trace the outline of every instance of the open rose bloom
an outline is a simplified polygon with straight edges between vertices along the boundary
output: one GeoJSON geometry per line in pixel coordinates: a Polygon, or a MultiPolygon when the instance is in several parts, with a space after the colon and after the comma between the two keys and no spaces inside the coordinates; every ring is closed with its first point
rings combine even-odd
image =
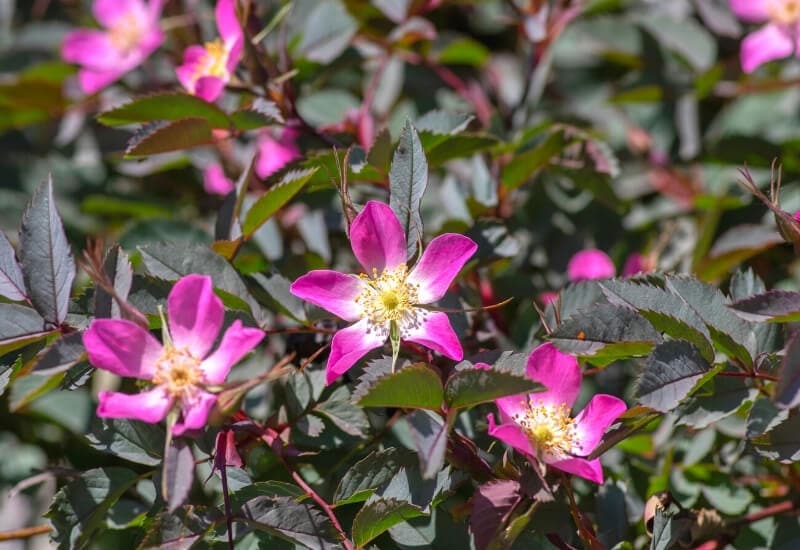
{"type": "Polygon", "coordinates": [[[237,319],[225,332],[216,351],[211,349],[222,327],[224,314],[223,302],[214,294],[211,277],[199,275],[189,275],[176,282],[168,297],[167,310],[169,341],[162,345],[147,331],[130,321],[118,319],[95,319],[83,336],[83,340],[92,366],[120,375],[150,381],[154,387],[146,391],[131,395],[115,392],[100,392],[97,416],[108,418],[131,418],[154,424],[163,420],[175,406],[180,411],[172,432],[179,436],[186,431],[203,428],[218,396],[206,389],[223,383],[233,365],[258,345],[265,335],[260,329],[246,328],[237,319]]]}
{"type": "Polygon", "coordinates": [[[758,30],[746,36],[742,42],[740,55],[742,68],[745,72],[750,73],[764,63],[798,54],[798,40],[800,36],[800,0],[730,0],[731,9],[742,20],[754,23],[767,23],[758,30]]]}
{"type": "Polygon", "coordinates": [[[216,22],[220,37],[202,46],[194,45],[187,48],[184,53],[183,64],[176,69],[177,78],[188,92],[207,101],[213,101],[217,99],[232,76],[241,57],[243,45],[243,33],[236,14],[236,0],[218,0],[215,10],[216,22]]]}
{"type": "Polygon", "coordinates": [[[108,86],[139,65],[153,53],[164,41],[164,36],[159,27],[159,21],[163,0],[95,0],[92,9],[95,18],[104,29],[80,29],[69,33],[62,44],[61,55],[66,62],[79,64],[81,68],[78,73],[78,81],[83,93],[92,94],[108,86]]]}
{"type": "Polygon", "coordinates": [[[389,336],[392,323],[396,326],[401,339],[422,345],[456,361],[463,358],[463,350],[446,314],[419,307],[441,299],[463,266],[476,251],[477,246],[470,238],[456,234],[443,234],[433,239],[410,272],[406,263],[407,252],[405,235],[397,217],[388,205],[371,200],[351,223],[350,238],[353,252],[365,271],[361,275],[346,274],[330,270],[315,270],[297,279],[291,286],[292,293],[354,324],[337,332],[332,341],[327,367],[327,380],[329,384],[343,374],[368,352],[383,345],[389,336]]]}
{"type": "Polygon", "coordinates": [[[557,469],[579,476],[599,484],[603,484],[603,472],[599,459],[589,460],[585,458],[597,447],[605,431],[627,408],[623,401],[611,395],[597,394],[577,416],[571,417],[571,410],[580,390],[582,376],[577,360],[572,356],[562,353],[549,342],[534,350],[527,360],[526,376],[545,385],[547,391],[501,398],[496,401],[501,422],[498,426],[493,415],[489,415],[489,433],[532,460],[539,460],[557,469]]]}

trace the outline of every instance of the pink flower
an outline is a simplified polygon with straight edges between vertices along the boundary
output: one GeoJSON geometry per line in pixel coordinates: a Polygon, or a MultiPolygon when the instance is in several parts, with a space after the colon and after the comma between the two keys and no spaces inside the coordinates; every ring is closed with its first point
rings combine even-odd
{"type": "Polygon", "coordinates": [[[730,5],[733,11],[740,19],[750,22],[758,23],[767,22],[762,28],[746,36],[742,42],[740,56],[742,68],[746,73],[751,73],[758,67],[767,62],[797,54],[797,43],[800,32],[800,2],[796,0],[730,0],[730,5]]]}
{"type": "Polygon", "coordinates": [[[184,52],[183,64],[176,69],[178,79],[188,92],[210,102],[216,100],[230,80],[241,56],[243,45],[243,33],[236,14],[236,0],[218,0],[215,11],[217,26],[221,38],[208,42],[203,46],[195,45],[188,47],[184,52]]]}
{"type": "Polygon", "coordinates": [[[625,277],[636,275],[640,273],[652,273],[655,269],[655,260],[649,255],[643,255],[639,253],[632,253],[627,258],[622,270],[622,276],[625,277]]]}
{"type": "Polygon", "coordinates": [[[470,238],[456,234],[443,234],[433,239],[410,272],[406,264],[407,250],[405,237],[400,223],[390,206],[371,200],[351,223],[350,238],[354,254],[367,274],[354,275],[328,270],[315,270],[297,279],[290,287],[292,293],[354,324],[337,332],[332,341],[327,367],[327,384],[331,383],[368,352],[384,344],[393,324],[397,329],[401,339],[422,345],[455,360],[463,359],[462,348],[446,314],[419,307],[440,300],[467,260],[475,253],[477,246],[470,238]]]}
{"type": "Polygon", "coordinates": [[[225,196],[233,190],[235,186],[234,182],[226,176],[221,165],[217,163],[207,166],[203,171],[203,181],[205,191],[210,194],[225,196]]]}
{"type": "Polygon", "coordinates": [[[277,140],[270,131],[265,131],[260,134],[258,140],[258,156],[255,167],[255,172],[259,178],[264,179],[281,169],[289,163],[301,156],[300,150],[295,141],[298,135],[297,129],[284,128],[277,140]]]}
{"type": "Polygon", "coordinates": [[[224,314],[222,302],[214,293],[211,278],[203,275],[188,275],[179,280],[170,292],[167,302],[170,341],[162,345],[148,332],[130,321],[114,319],[95,319],[82,337],[91,363],[96,367],[124,377],[131,377],[150,381],[154,388],[132,395],[114,392],[103,392],[99,394],[98,416],[106,418],[130,418],[152,423],[162,421],[174,406],[179,406],[180,415],[172,430],[174,435],[182,435],[185,431],[203,428],[218,396],[206,390],[208,386],[217,386],[223,383],[232,366],[253,349],[264,337],[263,330],[245,327],[237,319],[225,332],[216,351],[210,352],[222,326],[224,314]]]}
{"type": "Polygon", "coordinates": [[[66,62],[79,64],[81,68],[78,73],[78,82],[84,93],[92,94],[108,86],[139,65],[155,51],[164,41],[164,36],[159,27],[159,21],[163,0],[151,0],[147,3],[143,0],[95,0],[92,9],[95,18],[105,30],[89,29],[79,29],[69,33],[62,44],[61,55],[66,62]]]}
{"type": "Polygon", "coordinates": [[[623,401],[611,395],[597,394],[577,416],[571,417],[571,409],[580,391],[581,373],[577,360],[572,356],[562,353],[550,343],[545,343],[534,350],[527,360],[526,377],[546,385],[547,391],[521,396],[504,397],[496,401],[501,421],[501,425],[496,425],[494,415],[489,414],[489,434],[499,439],[532,460],[537,459],[555,468],[584,478],[599,484],[603,484],[603,472],[599,459],[589,460],[584,458],[596,448],[606,430],[627,408],[623,401]]]}
{"type": "Polygon", "coordinates": [[[597,249],[585,249],[575,254],[568,263],[567,270],[567,274],[570,281],[574,282],[584,280],[609,278],[614,276],[616,271],[613,263],[607,254],[597,249]]]}

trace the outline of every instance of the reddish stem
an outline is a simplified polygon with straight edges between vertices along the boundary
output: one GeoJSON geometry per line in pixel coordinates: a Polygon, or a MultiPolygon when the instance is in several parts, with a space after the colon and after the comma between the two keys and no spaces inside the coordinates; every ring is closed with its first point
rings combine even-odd
{"type": "Polygon", "coordinates": [[[728,371],[724,371],[717,374],[719,376],[736,377],[751,378],[762,379],[772,381],[778,381],[778,378],[774,376],[762,373],[756,372],[744,372],[728,371]]]}

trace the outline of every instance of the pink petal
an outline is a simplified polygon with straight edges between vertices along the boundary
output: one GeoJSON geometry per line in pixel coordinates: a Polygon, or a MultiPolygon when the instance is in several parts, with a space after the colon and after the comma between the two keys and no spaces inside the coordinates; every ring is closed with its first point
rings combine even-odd
{"type": "Polygon", "coordinates": [[[147,11],[143,3],[139,0],[95,0],[92,7],[92,11],[95,18],[101,25],[107,28],[114,26],[115,22],[122,17],[131,16],[139,20],[146,19],[147,11]]]}
{"type": "Polygon", "coordinates": [[[226,84],[226,81],[214,76],[202,76],[196,80],[194,87],[194,95],[195,95],[208,102],[213,102],[220,96],[226,84]]]}
{"type": "Polygon", "coordinates": [[[195,85],[202,60],[206,55],[206,51],[204,47],[199,45],[194,45],[187,47],[184,51],[183,62],[180,66],[176,68],[176,74],[179,81],[187,91],[193,94],[195,90],[195,85]]]}
{"type": "Polygon", "coordinates": [[[326,383],[330,384],[350,368],[369,351],[383,345],[386,339],[386,333],[370,326],[368,320],[364,319],[348,327],[337,331],[332,340],[326,371],[326,383]]]}
{"type": "Polygon", "coordinates": [[[489,414],[487,418],[489,423],[488,430],[489,435],[502,441],[514,449],[529,457],[534,457],[536,454],[530,439],[521,427],[515,424],[511,423],[496,425],[494,415],[489,414]]]}
{"type": "Polygon", "coordinates": [[[361,308],[356,304],[355,299],[362,291],[364,284],[357,276],[349,275],[330,270],[314,270],[298,278],[290,287],[290,292],[296,296],[328,311],[347,321],[357,321],[361,316],[361,308]]]}
{"type": "Polygon", "coordinates": [[[567,267],[567,272],[569,280],[573,282],[582,280],[599,279],[613,277],[616,271],[613,263],[606,253],[596,249],[586,249],[575,254],[570,260],[567,267]]]}
{"type": "Polygon", "coordinates": [[[167,302],[167,310],[170,334],[174,345],[177,349],[186,348],[197,358],[203,359],[207,355],[218,335],[223,322],[224,310],[221,300],[214,294],[212,279],[206,275],[191,274],[181,278],[173,287],[169,294],[167,302]]]}
{"type": "Polygon", "coordinates": [[[215,14],[217,26],[220,35],[225,43],[229,43],[242,38],[243,32],[236,13],[236,0],[218,0],[215,10],[215,14]]]}
{"type": "Polygon", "coordinates": [[[176,436],[182,435],[188,430],[195,430],[204,428],[207,423],[209,413],[216,402],[218,396],[201,390],[182,400],[181,405],[182,414],[180,418],[173,427],[172,433],[176,436]]]}
{"type": "Polygon", "coordinates": [[[99,393],[98,398],[99,402],[96,415],[103,418],[125,418],[138,420],[149,423],[157,423],[164,419],[173,404],[173,400],[163,388],[158,387],[154,389],[136,394],[127,394],[103,391],[99,393]]]}
{"type": "Polygon", "coordinates": [[[496,399],[495,403],[498,408],[502,422],[512,422],[514,417],[518,414],[524,414],[528,409],[528,395],[524,394],[517,394],[496,399]]]}
{"type": "Polygon", "coordinates": [[[111,42],[107,33],[95,30],[79,29],[68,34],[63,41],[61,49],[61,55],[64,61],[79,64],[94,69],[113,69],[115,64],[119,62],[120,56],[118,51],[111,42]]]}
{"type": "Polygon", "coordinates": [[[406,241],[404,232],[397,217],[388,205],[375,201],[369,201],[364,208],[353,221],[350,228],[350,239],[354,254],[366,272],[370,275],[375,268],[380,274],[385,268],[393,269],[405,263],[406,259],[406,241]]]}
{"type": "Polygon", "coordinates": [[[203,183],[205,191],[209,194],[225,196],[233,190],[235,186],[233,181],[227,178],[221,165],[216,163],[206,167],[203,171],[203,183]]]}
{"type": "Polygon", "coordinates": [[[588,455],[595,449],[601,440],[606,430],[627,408],[625,402],[618,398],[607,394],[596,394],[575,419],[575,426],[578,437],[580,454],[588,455]]]}
{"type": "Polygon", "coordinates": [[[768,24],[759,30],[747,35],[742,42],[740,55],[742,68],[746,73],[751,73],[762,64],[773,60],[787,57],[795,53],[795,45],[790,33],[778,25],[768,24]]]}
{"type": "Polygon", "coordinates": [[[292,161],[300,157],[300,153],[299,149],[292,138],[287,139],[283,138],[279,140],[274,139],[269,132],[264,132],[259,136],[258,143],[258,156],[255,167],[256,174],[259,178],[264,179],[281,169],[292,161]]]}
{"type": "Polygon", "coordinates": [[[463,358],[463,351],[460,342],[451,325],[446,313],[442,312],[431,312],[417,309],[419,323],[412,327],[401,327],[401,336],[403,340],[417,343],[435,351],[451,359],[459,361],[463,358]]]}
{"type": "Polygon", "coordinates": [[[737,17],[743,20],[751,22],[761,22],[769,19],[768,3],[772,0],[729,0],[731,9],[737,17]]]}
{"type": "Polygon", "coordinates": [[[83,342],[88,354],[90,363],[97,368],[109,371],[120,376],[144,379],[151,379],[155,371],[155,365],[162,352],[162,346],[152,335],[137,325],[127,320],[115,319],[95,319],[83,335],[83,342]]]}
{"type": "Polygon", "coordinates": [[[576,358],[560,351],[553,344],[548,342],[537,347],[528,358],[526,368],[527,377],[543,384],[548,390],[530,394],[531,401],[535,403],[551,404],[557,406],[564,404],[568,407],[572,406],[577,397],[580,390],[582,375],[576,358]]]}
{"type": "Polygon", "coordinates": [[[642,255],[638,253],[633,253],[628,256],[623,267],[621,275],[624,277],[632,276],[642,272],[646,272],[642,255]]]}
{"type": "Polygon", "coordinates": [[[123,76],[127,71],[114,70],[102,71],[97,71],[85,68],[78,71],[78,80],[80,88],[85,94],[93,94],[105,88],[123,76]]]}
{"type": "Polygon", "coordinates": [[[590,461],[582,458],[570,458],[553,462],[548,462],[549,465],[560,470],[573,474],[599,484],[603,484],[604,477],[601,464],[599,459],[595,459],[590,461]]]}
{"type": "Polygon", "coordinates": [[[243,48],[243,38],[240,36],[239,38],[230,43],[225,42],[229,44],[228,55],[226,61],[226,68],[230,75],[234,73],[241,57],[243,48]]]}
{"type": "Polygon", "coordinates": [[[201,367],[205,375],[206,384],[215,385],[223,383],[233,365],[246,355],[260,343],[266,334],[261,329],[245,327],[237,319],[225,332],[218,348],[206,359],[202,362],[201,367]]]}
{"type": "Polygon", "coordinates": [[[466,262],[470,259],[477,249],[477,244],[469,238],[462,235],[449,233],[438,236],[431,241],[409,275],[408,281],[418,285],[418,301],[422,304],[430,303],[441,299],[466,262]]]}

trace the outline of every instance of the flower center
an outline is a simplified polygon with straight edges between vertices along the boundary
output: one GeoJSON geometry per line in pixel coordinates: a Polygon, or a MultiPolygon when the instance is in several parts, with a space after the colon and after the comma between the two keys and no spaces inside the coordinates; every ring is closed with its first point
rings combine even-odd
{"type": "Polygon", "coordinates": [[[219,37],[213,41],[205,43],[205,53],[197,66],[196,73],[196,78],[207,76],[213,76],[227,81],[229,76],[226,64],[228,53],[225,45],[219,37]]]}
{"type": "Polygon", "coordinates": [[[393,269],[385,269],[379,276],[376,268],[374,269],[371,277],[365,274],[358,275],[366,284],[364,290],[357,296],[355,300],[362,310],[362,316],[369,319],[372,324],[383,325],[391,321],[398,321],[413,312],[417,298],[418,290],[417,286],[406,281],[408,273],[406,265],[401,265],[393,269]]]}
{"type": "Polygon", "coordinates": [[[571,455],[577,442],[577,436],[573,420],[570,416],[570,409],[564,404],[556,406],[539,402],[539,404],[527,403],[527,407],[523,412],[515,414],[513,419],[526,433],[538,451],[559,456],[571,455]]]}
{"type": "Polygon", "coordinates": [[[118,18],[108,32],[110,41],[114,48],[118,50],[123,54],[127,54],[134,49],[139,43],[143,33],[143,29],[139,19],[134,13],[128,12],[118,18]]]}
{"type": "Polygon", "coordinates": [[[192,355],[188,350],[165,347],[163,352],[157,363],[155,375],[152,380],[154,384],[165,387],[168,393],[174,397],[184,396],[199,384],[203,382],[203,374],[200,368],[201,361],[192,355]]]}
{"type": "Polygon", "coordinates": [[[767,8],[770,18],[775,22],[779,24],[790,25],[797,23],[800,19],[800,0],[772,0],[768,3],[767,8]]]}

